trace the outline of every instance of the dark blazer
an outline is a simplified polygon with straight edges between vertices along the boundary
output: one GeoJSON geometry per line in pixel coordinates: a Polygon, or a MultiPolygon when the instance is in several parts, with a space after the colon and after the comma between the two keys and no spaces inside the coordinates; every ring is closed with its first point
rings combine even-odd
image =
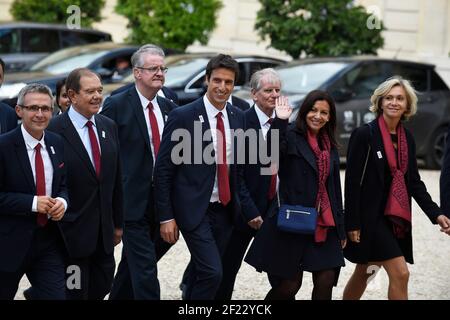
{"type": "Polygon", "coordinates": [[[446,140],[446,144],[444,156],[442,166],[440,178],[440,205],[443,213],[450,217],[450,134],[449,136],[450,130],[450,126],[449,126],[446,140]]]}
{"type": "Polygon", "coordinates": [[[67,170],[67,184],[69,192],[70,204],[61,225],[62,232],[69,255],[73,258],[82,258],[91,255],[96,249],[100,231],[105,252],[110,253],[114,250],[113,238],[114,228],[123,228],[123,204],[118,134],[116,124],[110,119],[101,115],[95,115],[95,119],[101,153],[101,171],[100,178],[98,178],[88,154],[67,112],[52,119],[48,129],[64,137],[64,159],[67,170]]]}
{"type": "MultiPolygon", "coordinates": [[[[312,150],[304,136],[297,127],[293,124],[289,128],[286,134],[286,139],[281,139],[280,146],[280,172],[279,170],[280,184],[279,188],[281,203],[293,205],[302,205],[308,207],[315,207],[318,189],[318,171],[314,154],[312,150]]],[[[346,239],[344,224],[344,211],[342,205],[341,187],[339,165],[339,156],[336,148],[332,147],[330,155],[330,171],[327,183],[327,190],[339,239],[346,239]]],[[[281,120],[275,119],[273,126],[277,127],[281,120]]]]}
{"type": "Polygon", "coordinates": [[[248,103],[244,100],[235,96],[232,96],[232,105],[244,111],[248,110],[250,108],[250,104],[248,103]]]}
{"type": "MultiPolygon", "coordinates": [[[[330,155],[330,171],[326,185],[335,224],[337,237],[333,231],[328,232],[327,240],[324,245],[326,249],[319,249],[315,246],[313,236],[297,234],[279,231],[277,227],[277,217],[278,209],[271,210],[257,234],[246,256],[245,261],[253,266],[259,271],[265,271],[270,274],[291,280],[298,273],[302,258],[309,262],[315,269],[325,269],[334,268],[339,265],[340,260],[344,261],[340,245],[334,241],[338,239],[345,239],[344,222],[344,214],[342,202],[339,166],[339,157],[336,148],[332,147],[330,155]],[[307,259],[303,254],[308,254],[307,259]]],[[[286,130],[289,121],[276,118],[272,124],[272,129],[280,129],[280,147],[279,192],[281,204],[300,205],[307,207],[315,207],[318,190],[318,171],[315,156],[303,133],[293,124],[286,130]]]]}
{"type": "MultiPolygon", "coordinates": [[[[119,132],[120,153],[122,174],[122,179],[124,194],[124,219],[128,221],[136,221],[140,220],[147,214],[152,211],[153,204],[151,200],[152,196],[153,174],[153,159],[147,125],[146,126],[143,110],[136,88],[133,86],[128,90],[108,98],[105,102],[101,113],[115,121],[117,125],[119,132]]],[[[177,106],[165,98],[157,96],[158,103],[163,115],[165,121],[169,114],[177,106]]]]}
{"type": "MultiPolygon", "coordinates": [[[[256,146],[252,145],[253,141],[246,140],[245,149],[245,164],[242,168],[243,173],[239,193],[241,205],[242,213],[235,223],[237,228],[254,233],[254,230],[248,226],[247,222],[261,215],[264,220],[270,204],[267,197],[271,179],[271,175],[261,175],[261,170],[269,164],[262,164],[258,153],[261,148],[265,147],[267,151],[268,146],[262,135],[260,123],[254,106],[245,112],[245,126],[246,130],[255,130],[258,134],[258,138],[256,146]]],[[[267,138],[270,134],[270,129],[267,136],[267,138]]]]}
{"type": "MultiPolygon", "coordinates": [[[[355,129],[350,138],[347,157],[347,166],[345,184],[346,231],[361,230],[360,241],[359,245],[349,241],[344,251],[347,259],[355,263],[367,263],[369,247],[373,236],[375,223],[380,215],[383,215],[386,203],[386,198],[383,191],[390,186],[390,182],[385,181],[385,173],[388,165],[380,131],[376,119],[369,125],[365,125],[355,129]],[[364,176],[362,176],[369,146],[371,147],[364,176]]],[[[416,156],[416,148],[414,139],[410,132],[405,128],[408,147],[408,167],[405,178],[410,204],[412,196],[432,222],[436,225],[436,217],[442,213],[438,206],[433,202],[420,177],[417,166],[416,156]]],[[[406,247],[404,252],[405,258],[408,262],[413,263],[411,231],[406,236],[406,247]]]]}
{"type": "MultiPolygon", "coordinates": [[[[176,109],[170,114],[164,131],[155,169],[155,187],[158,191],[156,195],[156,204],[160,222],[175,218],[178,225],[183,231],[191,231],[200,223],[205,214],[210,201],[216,174],[216,163],[207,164],[194,145],[201,143],[202,156],[206,147],[212,145],[212,138],[204,136],[206,130],[211,129],[202,97],[195,101],[182,107],[176,109]],[[191,154],[187,156],[190,163],[175,164],[171,159],[172,150],[180,141],[171,141],[172,134],[177,129],[185,129],[190,135],[190,141],[185,140],[186,148],[190,148],[191,154]],[[202,117],[204,122],[198,121],[202,117]],[[202,133],[202,137],[197,136],[202,133]],[[198,126],[197,131],[194,127],[198,126]]],[[[234,164],[230,164],[229,168],[230,176],[231,202],[227,207],[234,212],[239,212],[240,208],[238,195],[237,154],[236,150],[237,144],[235,142],[235,149],[233,153],[235,158],[234,164]]],[[[244,128],[244,114],[238,109],[229,104],[226,108],[229,120],[230,129],[244,128]]]]}
{"type": "MultiPolygon", "coordinates": [[[[15,272],[20,266],[31,245],[35,232],[38,227],[36,221],[36,213],[31,211],[33,198],[36,194],[36,188],[30,163],[20,126],[14,130],[0,136],[0,271],[15,272]]],[[[63,197],[70,206],[66,186],[66,171],[63,158],[64,152],[63,142],[59,136],[46,130],[45,137],[45,142],[53,167],[52,197],[63,197]],[[53,154],[51,147],[55,151],[53,154]]]]}
{"type": "Polygon", "coordinates": [[[15,112],[13,108],[12,108],[8,105],[4,103],[0,102],[0,134],[3,133],[7,132],[17,127],[18,120],[15,112]]]}
{"type": "MultiPolygon", "coordinates": [[[[179,104],[178,96],[177,96],[176,92],[169,88],[165,86],[164,85],[161,89],[163,92],[165,97],[172,102],[177,105],[179,104]]],[[[133,82],[116,89],[111,92],[110,96],[116,95],[117,94],[126,91],[135,86],[135,83],[133,82]]]]}

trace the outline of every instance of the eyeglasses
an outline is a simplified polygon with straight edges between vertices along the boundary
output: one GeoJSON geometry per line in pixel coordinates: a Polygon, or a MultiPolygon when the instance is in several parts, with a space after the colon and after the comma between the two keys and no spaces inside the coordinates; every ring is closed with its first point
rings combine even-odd
{"type": "Polygon", "coordinates": [[[168,69],[167,67],[163,66],[153,66],[149,67],[136,67],[136,68],[149,71],[151,73],[157,73],[160,69],[162,73],[167,73],[168,69]]]}
{"type": "Polygon", "coordinates": [[[35,113],[39,112],[39,110],[43,113],[47,113],[52,111],[53,109],[53,107],[44,105],[42,106],[36,105],[24,106],[26,105],[21,105],[19,106],[31,112],[35,112],[35,113]]]}

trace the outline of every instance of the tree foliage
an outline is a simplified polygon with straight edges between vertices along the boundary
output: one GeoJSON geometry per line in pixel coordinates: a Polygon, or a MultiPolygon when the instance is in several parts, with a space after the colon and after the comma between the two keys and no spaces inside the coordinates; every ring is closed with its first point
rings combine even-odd
{"type": "Polygon", "coordinates": [[[206,44],[212,31],[213,31],[216,25],[216,15],[222,4],[220,0],[125,0],[119,0],[116,7],[116,12],[123,15],[128,18],[129,22],[128,27],[132,30],[127,40],[133,43],[155,43],[167,48],[183,50],[197,40],[202,44],[206,44]]]}
{"type": "Polygon", "coordinates": [[[73,5],[80,7],[80,18],[81,26],[86,27],[90,27],[93,22],[101,21],[101,10],[105,4],[105,0],[34,0],[14,0],[12,5],[10,11],[15,20],[49,23],[66,23],[68,18],[75,12],[73,11],[67,12],[68,8],[73,5]]]}
{"type": "Polygon", "coordinates": [[[383,24],[370,14],[361,6],[355,6],[351,0],[259,0],[262,6],[258,13],[255,28],[263,39],[269,38],[272,47],[286,52],[293,58],[297,58],[301,55],[312,56],[336,56],[358,54],[375,54],[377,49],[383,46],[384,41],[380,33],[384,30],[383,24]]]}

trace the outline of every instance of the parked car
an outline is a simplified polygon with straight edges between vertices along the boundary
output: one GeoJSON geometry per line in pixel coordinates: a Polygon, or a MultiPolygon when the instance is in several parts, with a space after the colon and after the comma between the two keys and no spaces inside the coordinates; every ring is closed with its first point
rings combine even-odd
{"type": "MultiPolygon", "coordinates": [[[[391,76],[398,75],[411,81],[418,93],[418,113],[404,125],[411,129],[417,143],[417,158],[424,160],[427,168],[441,168],[447,127],[450,122],[450,89],[437,73],[434,65],[393,59],[385,59],[374,57],[348,57],[346,58],[313,58],[292,62],[277,69],[282,81],[282,87],[284,94],[288,96],[294,110],[290,120],[295,119],[304,96],[310,91],[316,89],[326,90],[333,96],[336,102],[337,114],[337,137],[341,145],[340,156],[345,157],[347,150],[347,146],[352,130],[372,120],[376,117],[369,111],[370,97],[377,86],[391,76]]],[[[235,93],[239,97],[249,100],[249,89],[235,93]]]]}
{"type": "MultiPolygon", "coordinates": [[[[166,57],[165,62],[168,69],[166,76],[165,86],[175,91],[178,96],[179,101],[179,105],[184,105],[197,99],[205,93],[206,89],[205,84],[205,71],[208,61],[218,53],[188,53],[186,54],[176,54],[166,57]]],[[[245,83],[249,82],[251,75],[256,71],[264,68],[280,66],[287,61],[267,57],[246,55],[236,55],[232,57],[236,59],[239,65],[239,76],[235,84],[235,90],[240,89],[245,83]]],[[[131,74],[121,82],[112,84],[105,87],[105,95],[122,86],[134,81],[134,76],[131,74]]]]}
{"type": "Polygon", "coordinates": [[[49,24],[22,22],[13,23],[0,24],[0,55],[6,64],[6,73],[17,71],[24,70],[47,55],[61,49],[78,45],[108,41],[112,41],[111,34],[90,29],[70,29],[64,25],[49,24]]]}
{"type": "Polygon", "coordinates": [[[110,42],[102,42],[100,43],[73,47],[60,50],[48,56],[31,67],[28,71],[15,73],[10,74],[6,73],[4,82],[0,90],[0,100],[16,98],[19,92],[26,84],[34,82],[42,83],[48,85],[55,93],[57,81],[67,76],[73,69],[81,67],[86,67],[98,73],[102,78],[103,83],[107,83],[124,79],[121,74],[129,74],[131,71],[131,56],[139,47],[134,45],[117,44],[110,42]],[[128,62],[128,71],[118,73],[116,66],[118,61],[124,61],[128,62]]]}

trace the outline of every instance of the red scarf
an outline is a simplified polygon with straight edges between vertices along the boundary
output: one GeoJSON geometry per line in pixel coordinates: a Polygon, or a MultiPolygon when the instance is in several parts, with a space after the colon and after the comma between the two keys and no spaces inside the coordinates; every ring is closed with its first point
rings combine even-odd
{"type": "Polygon", "coordinates": [[[326,186],[326,182],[330,172],[330,151],[331,149],[329,137],[326,133],[322,133],[320,137],[323,148],[323,150],[320,149],[317,136],[312,134],[308,129],[307,136],[307,140],[315,156],[319,175],[318,184],[318,192],[316,200],[316,208],[318,208],[318,214],[317,225],[315,233],[315,242],[326,242],[328,228],[336,226],[335,225],[329,198],[326,186]]]}
{"type": "Polygon", "coordinates": [[[405,131],[401,123],[399,123],[396,130],[398,138],[397,157],[390,135],[383,117],[381,115],[378,119],[378,124],[380,128],[385,152],[392,177],[392,182],[388,196],[384,214],[391,220],[393,227],[394,235],[399,238],[403,238],[407,232],[411,229],[411,211],[408,194],[404,177],[408,167],[408,148],[405,131]]]}

